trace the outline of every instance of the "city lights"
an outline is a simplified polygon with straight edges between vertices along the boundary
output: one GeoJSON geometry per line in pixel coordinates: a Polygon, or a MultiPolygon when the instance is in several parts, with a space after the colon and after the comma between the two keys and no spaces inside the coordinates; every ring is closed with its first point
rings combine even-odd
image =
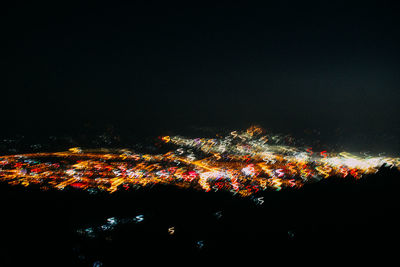
{"type": "Polygon", "coordinates": [[[211,139],[203,138],[187,138],[179,136],[164,136],[159,138],[169,146],[175,145],[176,149],[163,154],[142,154],[127,150],[108,150],[104,149],[86,150],[79,148],[72,148],[65,152],[10,155],[0,157],[0,180],[13,185],[19,184],[25,186],[36,184],[45,190],[52,188],[61,190],[70,187],[86,190],[93,194],[99,191],[114,192],[118,190],[128,190],[158,184],[172,185],[184,188],[193,188],[206,191],[227,191],[245,197],[266,189],[280,190],[287,187],[298,188],[305,184],[334,176],[345,178],[353,177],[359,179],[364,175],[374,173],[384,164],[399,168],[399,158],[363,156],[351,154],[347,152],[333,153],[326,151],[314,151],[310,148],[299,148],[292,146],[278,144],[279,136],[265,135],[261,128],[253,126],[243,132],[235,131],[226,136],[211,139]]]}

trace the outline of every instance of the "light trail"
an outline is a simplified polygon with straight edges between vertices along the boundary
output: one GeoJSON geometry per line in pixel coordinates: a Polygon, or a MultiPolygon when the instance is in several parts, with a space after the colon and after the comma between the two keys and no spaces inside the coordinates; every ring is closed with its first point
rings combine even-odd
{"type": "Polygon", "coordinates": [[[44,190],[52,188],[63,190],[68,187],[78,188],[92,192],[99,190],[112,193],[118,190],[125,190],[157,184],[174,185],[183,188],[193,188],[206,191],[226,190],[241,196],[248,196],[260,191],[268,189],[280,190],[285,187],[298,188],[305,184],[334,176],[346,178],[353,177],[360,180],[364,175],[375,173],[384,164],[399,168],[400,158],[356,156],[347,152],[331,153],[326,151],[316,152],[310,149],[279,145],[272,143],[280,136],[266,136],[260,127],[252,127],[242,132],[235,131],[227,136],[212,139],[202,138],[191,139],[178,136],[165,136],[160,138],[164,143],[173,144],[177,149],[164,154],[141,154],[126,150],[109,150],[105,149],[91,150],[83,150],[79,148],[72,148],[68,151],[62,152],[0,156],[0,181],[15,185],[19,184],[25,186],[37,184],[44,190]]]}

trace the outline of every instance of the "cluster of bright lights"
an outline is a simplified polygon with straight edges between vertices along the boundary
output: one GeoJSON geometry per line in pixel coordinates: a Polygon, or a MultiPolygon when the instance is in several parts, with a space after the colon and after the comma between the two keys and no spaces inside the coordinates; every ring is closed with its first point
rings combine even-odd
{"type": "Polygon", "coordinates": [[[83,237],[92,238],[98,237],[101,234],[109,232],[122,225],[127,224],[135,223],[137,224],[143,222],[144,218],[144,215],[138,215],[132,218],[122,218],[122,219],[114,217],[107,218],[106,222],[102,224],[97,226],[93,226],[85,228],[77,229],[76,232],[83,237]]]}
{"type": "Polygon", "coordinates": [[[164,184],[210,191],[226,190],[241,196],[248,196],[260,191],[268,189],[280,190],[285,187],[299,188],[306,183],[316,181],[333,176],[361,178],[365,174],[375,173],[384,164],[400,168],[400,158],[356,156],[347,152],[331,153],[324,151],[315,152],[310,148],[300,148],[279,144],[280,136],[266,135],[260,127],[253,127],[241,132],[234,131],[224,137],[212,138],[186,138],[178,136],[166,136],[159,138],[165,143],[176,145],[176,149],[164,154],[141,154],[126,150],[83,150],[79,148],[73,148],[66,152],[25,154],[21,155],[9,155],[0,157],[0,181],[27,186],[31,184],[38,184],[43,189],[55,188],[60,189],[71,187],[84,189],[90,192],[126,190],[157,184],[164,184]]]}

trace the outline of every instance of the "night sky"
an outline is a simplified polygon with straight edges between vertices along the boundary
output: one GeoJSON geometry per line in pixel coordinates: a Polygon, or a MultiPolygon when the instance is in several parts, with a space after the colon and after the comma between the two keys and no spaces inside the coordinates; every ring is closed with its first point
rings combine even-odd
{"type": "MultiPolygon", "coordinates": [[[[151,133],[166,129],[175,130],[190,126],[240,129],[255,123],[278,132],[300,132],[308,128],[322,129],[326,133],[337,131],[370,134],[378,137],[399,135],[400,33],[399,5],[394,1],[276,1],[260,6],[237,4],[216,4],[208,6],[193,2],[191,6],[145,1],[118,4],[113,1],[88,3],[20,1],[1,7],[1,127],[3,133],[43,134],[80,131],[85,124],[103,128],[110,124],[122,130],[151,133]]],[[[400,145],[391,139],[381,141],[394,144],[396,150],[400,145]]]]}

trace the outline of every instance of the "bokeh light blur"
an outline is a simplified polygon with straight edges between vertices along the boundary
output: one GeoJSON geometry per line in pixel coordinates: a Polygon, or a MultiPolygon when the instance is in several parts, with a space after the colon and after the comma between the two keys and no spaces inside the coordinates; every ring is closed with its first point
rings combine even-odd
{"type": "Polygon", "coordinates": [[[78,188],[93,193],[104,191],[112,193],[118,190],[127,190],[159,184],[173,185],[182,188],[191,188],[207,191],[228,191],[235,195],[246,197],[267,189],[280,190],[287,187],[298,188],[307,183],[315,182],[335,175],[344,179],[351,177],[359,179],[368,174],[373,174],[383,165],[399,168],[400,159],[392,157],[357,155],[346,152],[335,153],[327,151],[315,151],[310,147],[299,147],[283,144],[279,135],[267,134],[261,127],[253,126],[243,131],[234,131],[226,136],[219,135],[215,138],[187,138],[180,136],[163,136],[159,138],[166,146],[175,148],[166,153],[144,154],[126,149],[117,150],[105,149],[83,149],[76,147],[63,152],[8,155],[0,157],[0,180],[9,184],[28,186],[32,184],[39,185],[44,191],[53,188],[62,190],[68,187],[78,188]]]}

